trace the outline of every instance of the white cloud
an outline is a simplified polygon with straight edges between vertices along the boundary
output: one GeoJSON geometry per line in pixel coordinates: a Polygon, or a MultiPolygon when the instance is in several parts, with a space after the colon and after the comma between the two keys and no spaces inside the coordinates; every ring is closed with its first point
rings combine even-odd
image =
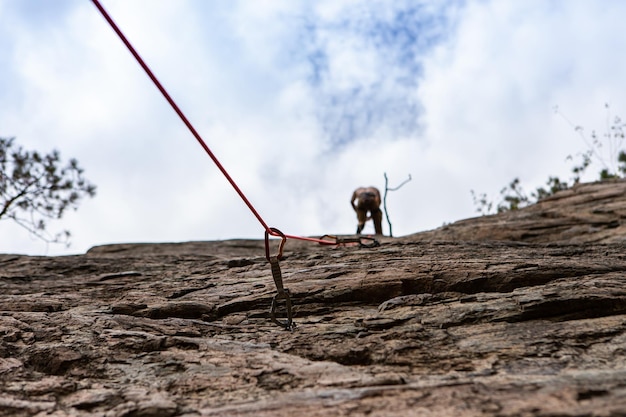
{"type": "Polygon", "coordinates": [[[561,108],[580,109],[575,117],[587,124],[593,115],[602,115],[604,100],[612,101],[617,108],[626,109],[624,101],[611,94],[601,97],[610,89],[618,90],[622,82],[614,76],[623,70],[626,61],[614,58],[614,54],[607,49],[599,56],[597,50],[619,42],[617,21],[607,18],[606,6],[584,2],[535,2],[511,2],[471,3],[461,21],[457,35],[453,40],[438,47],[426,64],[425,81],[420,87],[420,96],[426,109],[427,133],[443,160],[447,153],[454,165],[479,170],[481,174],[467,176],[481,186],[492,188],[504,183],[502,175],[506,178],[517,176],[536,183],[552,173],[568,175],[562,162],[567,154],[578,148],[568,127],[555,122],[551,107],[560,103],[561,108]],[[604,60],[612,55],[613,68],[604,68],[604,60]]]}
{"type": "MultiPolygon", "coordinates": [[[[626,5],[618,1],[474,1],[439,4],[356,0],[308,2],[107,1],[102,2],[269,226],[290,234],[352,233],[357,225],[348,201],[353,189],[364,184],[383,187],[385,171],[393,187],[412,174],[413,180],[387,198],[395,236],[411,233],[474,215],[469,189],[493,194],[517,175],[533,189],[550,174],[569,176],[566,155],[584,147],[569,126],[551,111],[555,104],[575,123],[598,129],[604,120],[603,102],[610,102],[615,113],[624,114],[624,40],[619,35],[626,5]]],[[[111,242],[176,241],[264,236],[260,225],[89,2],[66,1],[57,9],[39,0],[25,0],[19,3],[0,0],[0,95],[2,136],[15,136],[21,145],[46,151],[55,147],[66,157],[76,157],[98,188],[98,195],[56,225],[73,231],[71,250],[50,246],[48,254],[82,252],[94,245],[111,242]]],[[[44,253],[47,247],[4,220],[0,224],[0,252],[44,253]]]]}

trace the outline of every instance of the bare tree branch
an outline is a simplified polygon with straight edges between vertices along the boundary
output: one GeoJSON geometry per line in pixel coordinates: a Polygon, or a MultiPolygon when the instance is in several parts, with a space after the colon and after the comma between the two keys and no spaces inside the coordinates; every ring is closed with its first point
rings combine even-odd
{"type": "Polygon", "coordinates": [[[407,183],[412,179],[410,173],[407,179],[394,188],[390,188],[388,185],[388,178],[386,172],[384,173],[385,183],[385,190],[383,200],[383,204],[386,218],[388,223],[389,229],[389,236],[393,238],[392,227],[388,213],[386,201],[388,191],[395,191],[397,190],[407,183]]]}

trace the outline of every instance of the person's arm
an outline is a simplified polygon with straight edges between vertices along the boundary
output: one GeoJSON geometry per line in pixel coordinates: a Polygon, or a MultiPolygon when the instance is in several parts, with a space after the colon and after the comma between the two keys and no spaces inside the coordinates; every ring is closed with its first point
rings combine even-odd
{"type": "Polygon", "coordinates": [[[351,204],[354,211],[357,211],[357,208],[354,202],[358,197],[357,191],[354,191],[354,192],[351,199],[351,204]]]}

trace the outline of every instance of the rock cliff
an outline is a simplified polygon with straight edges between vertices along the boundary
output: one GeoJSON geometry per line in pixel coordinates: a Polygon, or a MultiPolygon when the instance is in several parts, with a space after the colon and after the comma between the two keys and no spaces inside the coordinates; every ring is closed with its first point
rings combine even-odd
{"type": "Polygon", "coordinates": [[[288,239],[281,265],[284,282],[293,299],[295,328],[289,332],[269,321],[270,302],[276,291],[262,240],[114,245],[93,248],[84,255],[58,257],[0,256],[0,416],[293,416],[576,416],[626,416],[626,254],[625,249],[626,181],[580,185],[520,211],[465,220],[435,230],[399,238],[382,238],[379,247],[367,248],[352,244],[330,247],[288,239]]]}

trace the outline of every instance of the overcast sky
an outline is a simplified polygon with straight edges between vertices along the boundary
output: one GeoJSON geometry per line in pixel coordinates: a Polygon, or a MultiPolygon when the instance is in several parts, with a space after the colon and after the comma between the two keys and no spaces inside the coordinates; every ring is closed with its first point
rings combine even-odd
{"type": "MultiPolygon", "coordinates": [[[[270,227],[295,235],[350,234],[357,226],[349,201],[355,187],[374,185],[383,191],[385,171],[393,188],[411,175],[413,180],[388,196],[388,209],[395,236],[406,235],[477,215],[470,190],[497,197],[499,190],[517,176],[528,190],[543,184],[550,174],[569,179],[571,164],[565,157],[587,148],[570,123],[601,131],[606,125],[606,102],[612,114],[626,115],[626,38],[623,34],[626,2],[619,0],[470,0],[466,1],[286,0],[101,0],[103,4],[270,227]]],[[[78,158],[87,178],[98,187],[96,196],[48,227],[52,232],[68,228],[73,234],[71,247],[44,244],[7,220],[0,220],[0,253],[53,254],[81,253],[96,245],[125,242],[170,242],[263,237],[264,229],[220,173],[89,0],[0,0],[0,137],[14,137],[22,147],[48,152],[57,148],[64,159],[78,158]]]]}

